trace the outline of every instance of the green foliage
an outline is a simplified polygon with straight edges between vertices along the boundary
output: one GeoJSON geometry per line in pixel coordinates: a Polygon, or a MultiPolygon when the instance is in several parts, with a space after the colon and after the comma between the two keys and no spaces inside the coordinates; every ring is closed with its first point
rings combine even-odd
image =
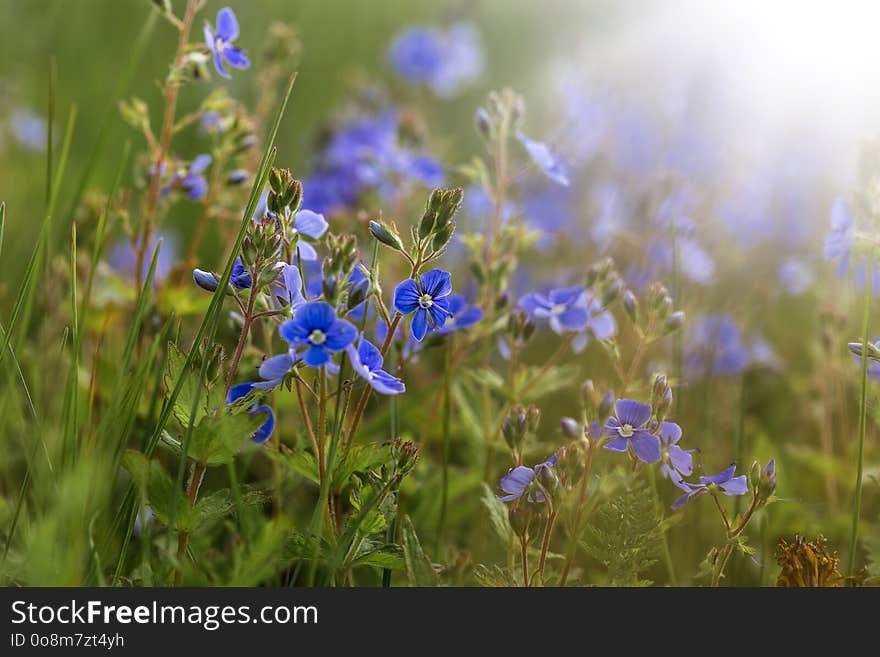
{"type": "Polygon", "coordinates": [[[587,552],[606,567],[609,583],[619,586],[650,585],[649,581],[643,580],[639,577],[656,564],[662,551],[662,529],[651,494],[644,483],[634,483],[628,490],[611,499],[599,509],[596,522],[588,528],[584,546],[587,552]]]}
{"type": "Polygon", "coordinates": [[[425,554],[420,543],[414,527],[409,517],[405,516],[403,520],[403,549],[407,575],[410,586],[421,587],[436,586],[438,578],[431,562],[425,554]]]}

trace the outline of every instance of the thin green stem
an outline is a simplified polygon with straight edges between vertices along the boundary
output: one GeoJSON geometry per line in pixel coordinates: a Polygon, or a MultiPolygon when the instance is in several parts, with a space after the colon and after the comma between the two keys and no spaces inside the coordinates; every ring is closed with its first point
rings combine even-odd
{"type": "Polygon", "coordinates": [[[852,523],[847,573],[852,576],[855,571],[856,554],[860,519],[864,449],[867,421],[867,374],[870,309],[870,304],[872,295],[873,261],[869,259],[866,270],[865,287],[863,301],[862,336],[862,352],[860,375],[859,440],[858,444],[857,467],[853,506],[852,523]]]}

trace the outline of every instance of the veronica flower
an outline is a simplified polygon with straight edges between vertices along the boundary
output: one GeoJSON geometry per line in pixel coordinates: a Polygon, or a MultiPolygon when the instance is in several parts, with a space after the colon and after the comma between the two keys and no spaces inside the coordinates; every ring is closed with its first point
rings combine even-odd
{"type": "Polygon", "coordinates": [[[533,317],[540,319],[548,319],[552,330],[558,334],[569,332],[579,332],[586,329],[591,319],[590,311],[588,306],[586,289],[582,287],[570,287],[551,290],[547,293],[532,293],[525,296],[519,301],[519,306],[533,317]]]}
{"type": "Polygon", "coordinates": [[[240,257],[237,257],[233,266],[230,277],[230,282],[236,289],[249,289],[252,285],[252,277],[250,272],[245,267],[240,257]]]}
{"type": "Polygon", "coordinates": [[[276,282],[276,286],[275,297],[290,308],[293,313],[306,304],[306,300],[302,293],[302,278],[298,267],[287,263],[281,263],[279,279],[276,282]]]}
{"type": "Polygon", "coordinates": [[[778,275],[782,285],[789,294],[797,296],[806,292],[813,283],[813,275],[811,271],[802,261],[795,259],[788,259],[779,266],[778,275]]]}
{"type": "Polygon", "coordinates": [[[291,344],[293,348],[305,347],[303,362],[312,367],[319,367],[331,361],[332,353],[345,349],[357,336],[357,329],[350,322],[338,318],[334,309],[327,302],[313,301],[302,306],[292,319],[281,325],[279,332],[282,338],[291,344]]]}
{"type": "Polygon", "coordinates": [[[48,139],[48,125],[47,121],[29,109],[18,108],[11,113],[9,121],[13,136],[20,145],[32,151],[40,151],[45,150],[48,139]]]}
{"type": "Polygon", "coordinates": [[[750,353],[743,341],[740,330],[733,318],[726,315],[708,315],[700,318],[694,322],[691,338],[686,348],[685,359],[685,368],[689,377],[723,376],[733,376],[738,374],[750,363],[750,353]]]}
{"type": "Polygon", "coordinates": [[[354,370],[378,393],[388,395],[393,395],[405,392],[405,386],[401,380],[382,369],[384,359],[380,350],[363,337],[356,350],[352,343],[346,349],[354,370]]]}
{"type": "MultiPolygon", "coordinates": [[[[265,404],[259,405],[256,402],[247,408],[251,416],[261,413],[267,413],[267,420],[252,434],[251,440],[256,443],[265,443],[274,431],[275,419],[272,408],[265,404]]],[[[236,385],[230,388],[226,398],[226,404],[228,405],[243,397],[252,391],[257,386],[249,382],[236,385]]]]}
{"type": "Polygon", "coordinates": [[[449,313],[444,324],[438,331],[440,334],[447,334],[453,331],[470,326],[480,321],[483,317],[483,310],[478,306],[469,304],[464,295],[458,294],[452,294],[448,297],[449,309],[449,313]]]}
{"type": "Polygon", "coordinates": [[[231,45],[239,36],[239,27],[235,15],[231,9],[227,7],[220,10],[217,15],[216,32],[213,31],[211,25],[206,22],[204,28],[204,36],[206,44],[213,54],[215,68],[220,75],[226,78],[231,78],[224,64],[227,63],[237,69],[248,69],[249,61],[245,52],[231,45]]]}
{"type": "MultiPolygon", "coordinates": [[[[309,210],[299,210],[294,217],[293,234],[302,236],[303,235],[316,240],[322,237],[328,228],[328,224],[323,215],[309,210]]],[[[299,254],[299,257],[303,260],[317,260],[317,253],[311,244],[301,239],[295,243],[295,247],[299,254]]]]}
{"type": "MultiPolygon", "coordinates": [[[[152,256],[160,240],[162,244],[158,257],[153,279],[153,284],[158,285],[169,275],[177,259],[177,241],[174,236],[167,234],[150,236],[142,263],[141,280],[145,280],[150,269],[152,256]]],[[[115,244],[109,251],[107,259],[112,268],[124,276],[132,279],[136,278],[137,254],[128,240],[115,244]]]]}
{"type": "Polygon", "coordinates": [[[673,481],[679,480],[685,476],[690,476],[693,472],[693,454],[697,449],[685,450],[677,446],[682,436],[682,431],[679,425],[673,422],[663,421],[658,432],[661,444],[661,462],[660,470],[663,476],[673,481]]]}
{"type": "Polygon", "coordinates": [[[655,463],[661,461],[661,447],[660,438],[652,433],[647,427],[653,413],[650,405],[627,399],[620,399],[615,402],[615,415],[609,418],[605,426],[606,436],[613,439],[603,446],[611,451],[626,452],[631,448],[637,458],[646,463],[655,463]]]}
{"type": "Polygon", "coordinates": [[[200,200],[206,194],[208,185],[203,173],[210,164],[212,160],[211,156],[207,154],[203,154],[196,157],[191,164],[185,175],[181,178],[180,185],[183,190],[191,200],[200,200]]]}
{"type": "Polygon", "coordinates": [[[551,150],[544,142],[535,141],[530,139],[520,131],[517,130],[516,137],[526,150],[533,162],[553,181],[563,186],[569,186],[569,179],[562,162],[551,150]]]}
{"type": "MultiPolygon", "coordinates": [[[[880,379],[880,361],[871,355],[874,350],[871,345],[880,351],[880,339],[876,339],[873,343],[869,344],[868,351],[867,376],[872,379],[880,379]]],[[[862,356],[862,342],[853,342],[848,344],[848,348],[853,355],[854,360],[861,368],[862,356]]]]}
{"type": "Polygon", "coordinates": [[[419,276],[418,280],[408,279],[402,282],[394,289],[394,308],[403,315],[412,315],[411,332],[416,341],[421,341],[427,332],[442,329],[450,312],[448,297],[452,292],[451,276],[448,272],[438,269],[434,269],[419,276]]]}
{"type": "Polygon", "coordinates": [[[595,295],[588,294],[586,308],[589,315],[585,328],[572,342],[572,348],[575,353],[579,353],[585,349],[589,341],[589,334],[600,340],[606,340],[612,338],[617,332],[616,320],[611,312],[603,309],[601,302],[595,295]]]}
{"type": "Polygon", "coordinates": [[[672,508],[677,510],[693,497],[707,493],[716,488],[722,491],[726,496],[736,496],[745,494],[749,491],[745,475],[734,476],[736,465],[732,464],[729,468],[716,475],[708,476],[701,476],[698,484],[673,479],[677,486],[686,492],[673,503],[672,508]]]}
{"type": "Polygon", "coordinates": [[[544,462],[537,465],[533,469],[526,466],[519,466],[509,471],[500,481],[499,486],[506,495],[496,497],[503,502],[509,502],[521,498],[529,489],[527,500],[531,502],[543,503],[546,498],[544,491],[539,483],[538,489],[533,491],[529,490],[533,482],[536,478],[545,479],[555,479],[556,476],[552,469],[558,459],[555,453],[544,462]]]}
{"type": "Polygon", "coordinates": [[[393,41],[389,52],[391,64],[397,74],[411,84],[425,84],[441,97],[452,97],[481,74],[484,66],[484,57],[478,33],[469,23],[458,23],[446,31],[429,27],[412,27],[405,30],[393,41]]]}
{"type": "Polygon", "coordinates": [[[853,217],[849,206],[843,198],[837,198],[833,203],[830,216],[831,232],[826,236],[823,248],[823,254],[826,260],[839,260],[838,275],[843,276],[848,269],[852,250],[855,240],[855,227],[853,217]]]}

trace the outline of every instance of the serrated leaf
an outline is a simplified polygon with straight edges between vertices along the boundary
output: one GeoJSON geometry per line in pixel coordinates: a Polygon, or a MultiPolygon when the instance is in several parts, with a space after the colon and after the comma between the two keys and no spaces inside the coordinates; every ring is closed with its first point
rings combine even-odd
{"type": "Polygon", "coordinates": [[[230,489],[222,489],[203,497],[198,500],[191,516],[191,527],[185,528],[190,531],[203,524],[225,516],[234,509],[235,503],[230,489]]]}
{"type": "Polygon", "coordinates": [[[290,469],[290,470],[316,484],[320,483],[319,471],[317,463],[311,453],[300,451],[292,451],[282,446],[282,451],[278,452],[274,451],[266,451],[266,454],[272,459],[282,464],[290,469]]]}
{"type": "Polygon", "coordinates": [[[482,586],[492,588],[521,586],[523,584],[514,580],[507,572],[495,564],[491,570],[483,564],[478,564],[474,571],[474,575],[477,580],[482,586]]]}
{"type": "Polygon", "coordinates": [[[403,550],[399,546],[392,544],[387,544],[375,543],[364,541],[352,563],[352,566],[365,565],[373,566],[385,569],[402,569],[405,565],[403,550]]]}
{"type": "Polygon", "coordinates": [[[505,504],[499,500],[487,484],[484,481],[481,485],[482,491],[481,496],[482,502],[488,513],[490,523],[501,541],[502,545],[506,547],[510,542],[514,535],[511,527],[509,523],[508,510],[505,504]]]}
{"type": "Polygon", "coordinates": [[[425,554],[422,548],[409,516],[404,516],[402,530],[404,555],[408,580],[411,586],[422,587],[437,586],[437,575],[430,561],[425,554]]]}
{"type": "Polygon", "coordinates": [[[202,461],[209,465],[216,465],[229,463],[266,419],[266,413],[257,413],[253,415],[235,406],[224,406],[221,411],[204,417],[192,433],[189,451],[189,456],[198,461],[202,461]]]}
{"type": "MultiPolygon", "coordinates": [[[[136,483],[145,492],[147,500],[155,518],[167,526],[174,497],[174,484],[169,476],[157,461],[151,460],[141,453],[134,451],[127,451],[122,458],[122,465],[129,472],[136,483]]],[[[175,528],[181,530],[187,530],[191,521],[191,510],[185,496],[178,495],[177,509],[175,515],[175,528]]]]}

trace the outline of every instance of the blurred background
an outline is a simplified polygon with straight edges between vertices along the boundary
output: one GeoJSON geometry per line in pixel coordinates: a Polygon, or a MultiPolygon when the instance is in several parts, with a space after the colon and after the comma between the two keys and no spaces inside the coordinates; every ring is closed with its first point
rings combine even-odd
{"type": "MultiPolygon", "coordinates": [[[[545,232],[532,259],[514,274],[511,290],[517,296],[541,286],[570,283],[577,267],[611,254],[633,290],[655,277],[669,281],[671,254],[662,237],[671,220],[682,237],[682,302],[688,313],[679,417],[690,445],[701,446],[715,473],[737,456],[782,462],[779,493],[789,504],[774,506],[773,526],[762,525],[760,569],[739,573],[739,582],[766,583],[776,537],[794,532],[825,533],[842,550],[848,536],[857,370],[844,346],[859,335],[854,286],[837,277],[821,255],[832,200],[857,186],[860,145],[880,129],[880,41],[874,37],[880,7],[854,0],[830,2],[543,0],[424,1],[229,0],[209,3],[199,22],[228,3],[242,26],[238,43],[256,59],[272,22],[292,24],[302,46],[297,83],[278,136],[278,163],[305,179],[313,172],[327,127],[354,95],[374,86],[403,106],[417,109],[448,184],[467,184],[459,167],[485,150],[474,129],[474,114],[491,90],[510,86],[526,99],[525,132],[551,145],[569,167],[573,183],[565,189],[527,179],[518,193],[526,223],[545,232]],[[473,76],[450,94],[407,85],[390,48],[407,27],[471,25],[481,54],[473,76]]],[[[124,124],[112,103],[128,56],[153,11],[148,0],[0,0],[0,198],[8,203],[7,229],[0,264],[0,307],[6,312],[38,230],[43,206],[49,56],[57,60],[56,148],[70,106],[80,113],[60,202],[65,213],[106,120],[106,145],[88,184],[105,190],[116,176],[120,146],[129,139],[140,150],[143,139],[124,124]]],[[[157,106],[177,37],[171,26],[157,20],[127,92],[157,106]]],[[[706,512],[688,516],[670,540],[687,564],[697,563],[712,540],[706,512]]],[[[877,542],[877,444],[871,428],[866,502],[867,540],[877,542]]],[[[185,201],[173,207],[163,229],[182,245],[193,235],[195,209],[185,201]]],[[[257,75],[238,73],[225,85],[231,95],[252,108],[258,100],[257,75]]],[[[544,408],[548,427],[570,412],[579,394],[574,386],[544,408]]],[[[192,130],[175,139],[175,150],[191,157],[205,149],[205,134],[192,130]]],[[[183,88],[180,114],[194,110],[206,92],[198,83],[183,88]]],[[[479,192],[467,193],[461,226],[479,218],[479,192]]],[[[452,458],[464,472],[476,449],[463,437],[452,458]]],[[[450,526],[464,526],[477,500],[451,510],[450,526]]],[[[223,255],[222,237],[208,234],[202,252],[223,255]]],[[[657,352],[648,366],[655,372],[670,364],[668,354],[657,352]]],[[[581,374],[601,377],[602,358],[592,359],[581,374]]],[[[454,495],[471,496],[479,482],[471,479],[454,495]]]]}

